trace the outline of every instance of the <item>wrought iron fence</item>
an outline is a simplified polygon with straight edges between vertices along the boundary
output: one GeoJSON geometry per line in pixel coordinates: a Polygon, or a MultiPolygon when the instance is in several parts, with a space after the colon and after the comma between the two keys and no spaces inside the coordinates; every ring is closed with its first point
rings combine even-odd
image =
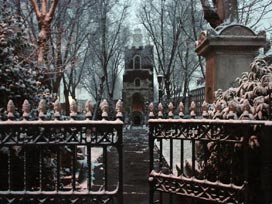
{"type": "Polygon", "coordinates": [[[230,108],[227,113],[219,112],[217,108],[213,113],[206,111],[207,104],[203,104],[203,113],[201,118],[197,119],[194,110],[194,102],[191,107],[190,119],[184,119],[183,111],[184,107],[180,104],[178,117],[173,115],[174,109],[173,104],[169,104],[169,113],[167,117],[163,115],[162,106],[159,105],[157,114],[155,114],[153,104],[150,105],[149,124],[150,166],[150,203],[178,203],[182,201],[186,203],[260,203],[270,204],[272,201],[271,191],[272,193],[272,139],[271,135],[272,129],[272,125],[271,121],[244,120],[249,113],[247,108],[240,114],[245,117],[240,120],[233,120],[236,113],[230,108]],[[224,119],[219,120],[223,114],[226,114],[224,119]],[[215,120],[208,118],[218,118],[215,120]]]}
{"type": "Polygon", "coordinates": [[[122,129],[123,125],[122,119],[121,101],[117,102],[116,109],[117,112],[115,121],[107,121],[107,117],[108,105],[106,101],[101,102],[102,117],[102,121],[92,121],[92,106],[88,100],[85,105],[86,113],[80,116],[77,113],[76,103],[72,101],[71,108],[70,118],[64,118],[60,113],[60,106],[58,102],[55,102],[53,115],[46,114],[45,101],[41,101],[39,105],[37,118],[31,114],[29,104],[26,100],[23,105],[23,112],[21,117],[16,117],[15,108],[12,101],[9,101],[6,114],[2,114],[2,121],[0,121],[0,152],[1,156],[0,177],[0,203],[12,203],[19,204],[28,203],[94,203],[123,203],[122,156],[122,129]],[[112,158],[118,158],[117,161],[111,162],[112,158]]]}

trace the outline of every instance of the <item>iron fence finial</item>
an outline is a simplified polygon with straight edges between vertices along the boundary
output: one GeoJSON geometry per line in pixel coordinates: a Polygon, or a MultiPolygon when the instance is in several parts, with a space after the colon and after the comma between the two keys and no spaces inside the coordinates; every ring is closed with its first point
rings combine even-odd
{"type": "Polygon", "coordinates": [[[163,107],[162,103],[159,103],[158,106],[158,118],[162,118],[163,116],[163,107]]]}
{"type": "Polygon", "coordinates": [[[149,105],[149,118],[154,118],[154,105],[152,101],[149,105]]]}
{"type": "Polygon", "coordinates": [[[123,115],[122,112],[122,107],[123,105],[121,100],[119,99],[116,104],[116,109],[115,107],[116,113],[116,117],[117,119],[122,120],[123,115]]]}
{"type": "Polygon", "coordinates": [[[172,102],[170,102],[168,106],[169,111],[168,116],[169,118],[173,118],[174,116],[173,112],[174,108],[174,106],[172,102]]]}
{"type": "Polygon", "coordinates": [[[90,100],[87,100],[85,104],[86,117],[87,119],[91,119],[92,117],[93,105],[92,105],[90,100]]]}
{"type": "Polygon", "coordinates": [[[60,115],[61,107],[59,100],[57,99],[54,103],[54,117],[57,121],[58,120],[60,119],[60,115]]]}
{"type": "Polygon", "coordinates": [[[15,110],[15,106],[13,101],[11,100],[9,100],[7,106],[7,114],[8,112],[7,116],[8,120],[12,120],[16,117],[14,116],[15,110]]]}
{"type": "Polygon", "coordinates": [[[207,119],[209,116],[208,109],[208,105],[206,101],[204,100],[202,104],[202,115],[203,119],[207,119]]]}
{"type": "Polygon", "coordinates": [[[192,101],[190,107],[190,114],[191,118],[195,118],[196,117],[195,110],[196,106],[194,101],[192,101]]]}
{"type": "Polygon", "coordinates": [[[46,103],[45,99],[41,99],[38,106],[38,112],[39,112],[38,116],[40,120],[43,120],[45,118],[45,114],[44,114],[46,111],[46,103]]]}
{"type": "Polygon", "coordinates": [[[179,117],[182,118],[184,117],[184,111],[183,113],[184,109],[184,105],[182,101],[179,103],[179,117]]]}
{"type": "Polygon", "coordinates": [[[24,100],[22,107],[23,115],[23,119],[26,120],[29,118],[30,108],[30,104],[28,100],[24,100]]]}
{"type": "Polygon", "coordinates": [[[75,119],[75,118],[77,115],[77,105],[75,100],[73,98],[70,105],[70,115],[71,119],[75,119]]]}
{"type": "Polygon", "coordinates": [[[107,100],[105,99],[101,102],[100,106],[102,113],[102,119],[105,120],[108,118],[108,110],[109,106],[107,100]]]}

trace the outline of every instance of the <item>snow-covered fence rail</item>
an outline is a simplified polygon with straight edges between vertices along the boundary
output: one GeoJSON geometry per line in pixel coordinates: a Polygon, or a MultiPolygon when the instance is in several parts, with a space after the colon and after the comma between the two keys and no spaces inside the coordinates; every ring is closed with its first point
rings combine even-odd
{"type": "Polygon", "coordinates": [[[21,115],[16,113],[13,102],[9,100],[6,113],[2,114],[0,125],[0,158],[1,162],[0,169],[0,203],[18,203],[22,204],[27,203],[117,203],[123,203],[122,156],[122,130],[123,126],[122,117],[122,105],[120,100],[116,105],[116,120],[112,121],[107,121],[108,113],[108,104],[105,99],[100,106],[102,113],[102,120],[92,121],[92,106],[88,100],[85,105],[85,114],[78,115],[75,100],[70,104],[70,118],[63,117],[60,112],[60,105],[57,100],[54,104],[54,114],[47,114],[46,104],[43,99],[39,104],[38,109],[38,113],[33,115],[28,100],[24,102],[21,115]],[[113,158],[118,159],[113,162],[113,158]]]}
{"type": "Polygon", "coordinates": [[[272,129],[272,122],[263,120],[249,120],[254,118],[245,102],[241,112],[237,113],[231,102],[228,109],[224,111],[216,105],[214,110],[209,110],[205,101],[203,104],[202,116],[196,118],[193,101],[190,108],[190,116],[185,117],[183,112],[184,108],[182,103],[178,106],[179,113],[175,117],[173,104],[169,103],[168,115],[164,114],[163,106],[159,104],[157,110],[159,111],[155,113],[153,104],[150,104],[149,123],[150,167],[150,173],[149,177],[150,185],[150,203],[160,202],[173,203],[175,199],[179,199],[189,204],[188,198],[202,202],[223,203],[263,203],[270,204],[272,201],[271,191],[272,193],[272,139],[271,135],[272,129]]]}

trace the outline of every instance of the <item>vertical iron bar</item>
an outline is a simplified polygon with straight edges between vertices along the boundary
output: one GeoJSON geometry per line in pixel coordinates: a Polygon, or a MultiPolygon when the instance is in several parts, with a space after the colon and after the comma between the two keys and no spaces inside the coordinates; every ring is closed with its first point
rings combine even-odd
{"type": "Polygon", "coordinates": [[[231,153],[230,168],[230,183],[233,184],[234,183],[235,185],[234,181],[235,182],[233,178],[233,171],[234,169],[233,170],[234,166],[233,162],[234,164],[233,160],[234,158],[235,144],[230,144],[231,146],[231,153]]]}
{"type": "MultiPolygon", "coordinates": [[[[163,164],[163,138],[160,138],[160,149],[159,156],[160,154],[159,163],[159,167],[160,173],[163,169],[162,170],[163,164]]],[[[160,193],[160,203],[162,204],[163,202],[163,194],[160,190],[159,195],[160,193]]]]}
{"type": "Polygon", "coordinates": [[[57,187],[56,191],[59,191],[60,185],[60,146],[57,146],[57,187]]]}
{"type": "Polygon", "coordinates": [[[205,170],[207,167],[207,162],[209,153],[208,146],[208,142],[203,142],[204,144],[203,149],[204,147],[204,177],[202,178],[207,179],[207,171],[205,170]]]}
{"type": "Polygon", "coordinates": [[[150,159],[149,165],[150,163],[149,168],[149,173],[151,173],[151,172],[154,168],[154,143],[155,141],[153,137],[153,132],[154,130],[153,125],[152,127],[149,123],[149,161],[150,159]]]}
{"type": "MultiPolygon", "coordinates": [[[[153,137],[154,128],[152,124],[148,123],[149,127],[149,173],[151,173],[153,171],[154,167],[154,143],[155,141],[153,137]]],[[[151,180],[149,183],[149,203],[152,204],[154,203],[154,186],[152,182],[152,177],[151,180]]]]}
{"type": "Polygon", "coordinates": [[[249,182],[248,184],[249,176],[249,147],[248,143],[249,139],[249,134],[250,132],[248,128],[249,127],[251,126],[247,125],[249,126],[245,129],[244,130],[245,135],[244,136],[243,144],[244,158],[244,175],[245,193],[245,199],[244,203],[247,204],[249,203],[249,182]]]}
{"type": "Polygon", "coordinates": [[[159,160],[160,164],[159,162],[159,170],[162,171],[163,163],[163,154],[162,156],[163,148],[163,140],[161,137],[160,142],[160,146],[159,155],[160,155],[159,160]]]}
{"type": "Polygon", "coordinates": [[[220,135],[217,141],[217,152],[216,150],[217,154],[217,163],[216,161],[217,165],[217,169],[216,180],[219,181],[220,181],[220,172],[221,170],[220,165],[221,161],[220,163],[221,157],[221,150],[220,135]]]}
{"type": "MultiPolygon", "coordinates": [[[[174,139],[170,138],[170,174],[171,174],[175,173],[173,171],[173,140],[174,139]]],[[[173,196],[172,198],[173,194],[171,192],[169,195],[169,200],[170,204],[174,203],[173,202],[173,196]]]]}
{"type": "Polygon", "coordinates": [[[11,182],[12,178],[11,180],[12,175],[12,171],[11,173],[12,169],[12,168],[11,164],[12,166],[11,158],[11,147],[9,147],[8,156],[8,190],[11,191],[12,182],[11,184],[11,182]]]}
{"type": "Polygon", "coordinates": [[[40,146],[39,151],[39,179],[40,191],[44,190],[43,189],[43,180],[42,182],[43,178],[43,150],[42,146],[40,146]]]}
{"type": "Polygon", "coordinates": [[[88,144],[86,147],[87,147],[87,175],[88,173],[87,177],[87,181],[88,181],[87,185],[88,191],[91,191],[91,184],[92,180],[90,179],[92,179],[91,164],[91,148],[88,144]]]}
{"type": "Polygon", "coordinates": [[[160,204],[163,204],[163,192],[161,191],[159,191],[160,197],[160,201],[159,199],[160,204]]]}
{"type": "Polygon", "coordinates": [[[192,176],[195,177],[195,140],[196,139],[192,138],[192,176]]]}
{"type": "Polygon", "coordinates": [[[173,194],[171,192],[169,195],[169,203],[172,204],[173,202],[173,194]]]}
{"type": "Polygon", "coordinates": [[[180,174],[183,175],[183,171],[184,157],[184,141],[183,138],[180,142],[180,172],[181,170],[180,174]]]}
{"type": "Polygon", "coordinates": [[[272,119],[272,93],[269,93],[269,117],[268,117],[271,122],[272,119]]]}
{"type": "Polygon", "coordinates": [[[103,155],[104,171],[104,181],[105,191],[107,191],[108,187],[108,177],[107,172],[108,168],[107,161],[108,163],[107,152],[107,146],[103,146],[103,155]]]}
{"type": "Polygon", "coordinates": [[[272,142],[271,131],[272,133],[272,127],[267,125],[264,125],[266,126],[259,128],[261,129],[260,140],[262,141],[261,152],[261,159],[262,157],[261,166],[261,192],[262,192],[260,196],[259,195],[260,200],[258,200],[258,203],[267,204],[271,204],[272,198],[272,193],[271,195],[272,189],[272,170],[271,172],[272,166],[272,150],[271,146],[272,142]]]}
{"type": "Polygon", "coordinates": [[[174,139],[170,138],[170,169],[172,175],[173,173],[173,140],[174,139]]]}
{"type": "MultiPolygon", "coordinates": [[[[173,140],[174,139],[170,138],[170,174],[173,174],[174,173],[173,168],[173,140]]],[[[169,196],[169,200],[170,204],[174,203],[173,202],[172,192],[171,194],[170,192],[169,196]]]]}
{"type": "Polygon", "coordinates": [[[120,191],[119,198],[119,203],[123,204],[123,132],[122,134],[123,130],[123,124],[118,131],[118,145],[117,149],[118,147],[119,165],[119,193],[120,191]]]}
{"type": "Polygon", "coordinates": [[[75,145],[73,145],[72,148],[72,190],[75,191],[76,187],[76,155],[77,151],[76,150],[77,146],[75,145]]]}
{"type": "Polygon", "coordinates": [[[24,189],[26,192],[27,188],[27,157],[26,146],[24,149],[24,162],[23,160],[24,168],[23,166],[24,172],[24,179],[23,177],[24,183],[24,189]]]}

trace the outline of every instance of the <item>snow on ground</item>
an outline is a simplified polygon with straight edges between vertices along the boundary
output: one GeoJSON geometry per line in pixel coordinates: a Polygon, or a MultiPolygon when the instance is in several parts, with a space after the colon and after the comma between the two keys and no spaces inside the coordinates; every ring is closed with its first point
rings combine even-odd
{"type": "MultiPolygon", "coordinates": [[[[174,172],[172,172],[176,175],[177,173],[176,166],[180,167],[180,157],[181,153],[180,148],[181,150],[181,145],[180,140],[174,140],[173,143],[173,164],[174,172]]],[[[192,143],[191,145],[190,141],[184,141],[183,147],[184,149],[184,155],[183,166],[185,165],[185,161],[191,160],[192,156],[192,143]]],[[[163,155],[169,166],[170,163],[170,140],[163,140],[163,155]]],[[[158,148],[159,150],[160,144],[156,139],[155,144],[158,148]]]]}

